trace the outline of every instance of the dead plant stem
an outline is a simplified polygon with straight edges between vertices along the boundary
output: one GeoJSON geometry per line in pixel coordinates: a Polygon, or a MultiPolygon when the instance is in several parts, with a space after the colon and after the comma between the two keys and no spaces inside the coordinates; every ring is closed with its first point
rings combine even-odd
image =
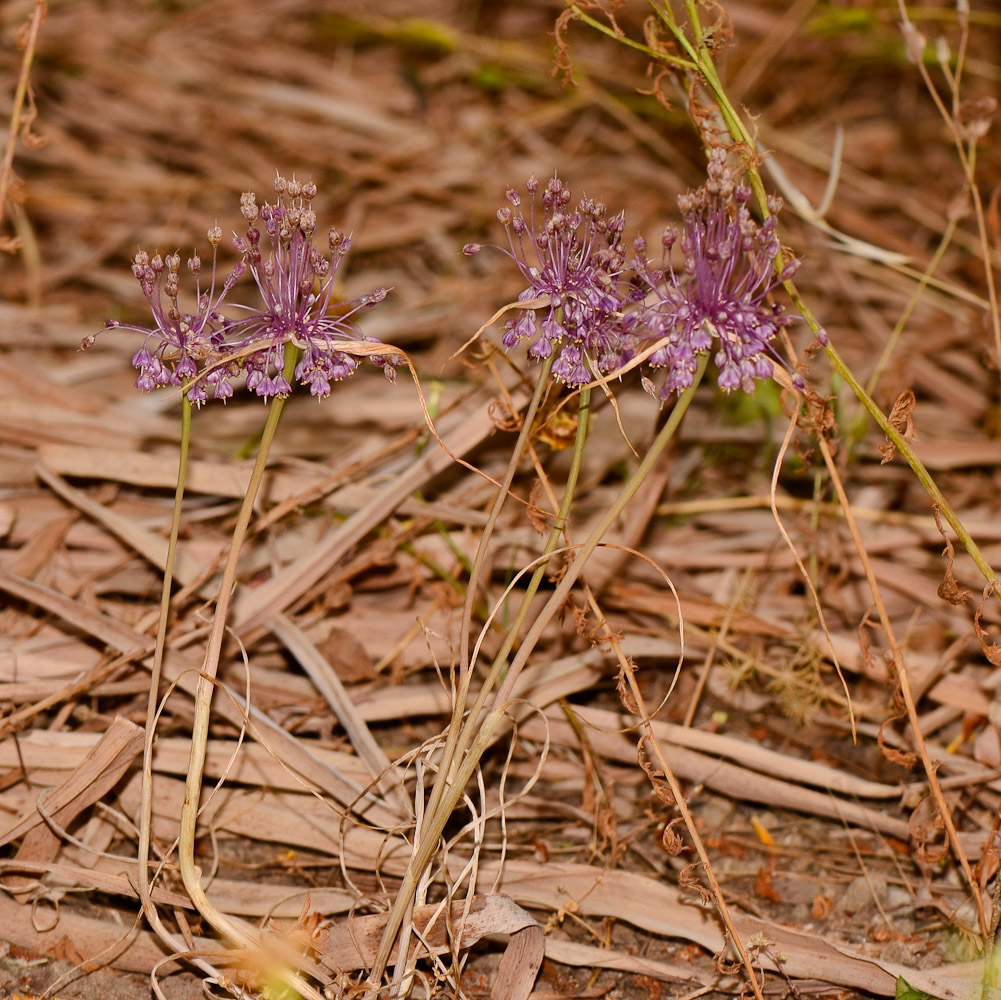
{"type": "Polygon", "coordinates": [[[25,100],[28,96],[31,68],[36,49],[40,28],[47,15],[47,5],[45,0],[35,0],[34,10],[28,21],[28,29],[25,39],[21,67],[13,99],[6,146],[0,166],[0,223],[2,223],[14,175],[13,164],[18,135],[26,123],[23,111],[25,100]]]}
{"type": "Polygon", "coordinates": [[[826,438],[817,433],[817,442],[835,489],[873,597],[874,604],[890,649],[895,676],[933,799],[942,821],[954,855],[961,868],[972,893],[982,933],[986,938],[989,932],[989,925],[980,890],[960,842],[951,812],[937,777],[936,766],[929,754],[921,731],[919,718],[905,663],[867,553],[851,510],[851,505],[844,488],[826,438]]]}
{"type": "Polygon", "coordinates": [[[507,498],[522,455],[530,438],[534,421],[543,397],[550,383],[549,374],[552,363],[552,356],[543,361],[535,390],[527,409],[507,469],[505,477],[496,495],[481,536],[469,575],[460,629],[460,678],[464,679],[470,672],[469,655],[470,633],[475,607],[476,595],[490,540],[503,506],[507,498]]]}
{"type": "MultiPolygon", "coordinates": [[[[743,965],[756,1000],[765,1000],[751,958],[744,945],[731,916],[708,854],[684,795],[652,726],[652,721],[636,680],[632,665],[622,652],[614,635],[605,624],[605,637],[614,649],[637,709],[643,730],[659,766],[664,774],[684,823],[694,845],[713,896],[716,907],[743,965]]],[[[592,609],[600,618],[600,608],[589,592],[592,609]]]]}
{"type": "Polygon", "coordinates": [[[621,515],[639,488],[653,469],[658,459],[672,439],[693,399],[704,374],[708,359],[706,354],[700,356],[692,385],[680,395],[663,427],[657,435],[637,469],[614,502],[575,553],[574,557],[523,641],[511,664],[504,682],[496,697],[496,704],[505,705],[520,674],[546,626],[563,606],[592,552],[598,547],[608,530],[621,515]]]}

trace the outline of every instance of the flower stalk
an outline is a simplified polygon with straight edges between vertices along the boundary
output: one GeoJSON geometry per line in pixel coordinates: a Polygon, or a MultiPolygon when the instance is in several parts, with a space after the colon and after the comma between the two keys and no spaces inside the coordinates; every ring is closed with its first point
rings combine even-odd
{"type": "MultiPolygon", "coordinates": [[[[219,594],[207,642],[202,669],[196,690],[191,743],[181,815],[178,860],[184,886],[199,912],[215,930],[240,944],[253,947],[256,943],[232,920],[221,913],[208,899],[201,884],[201,871],[194,861],[195,835],[207,747],[212,702],[221,654],[226,634],[226,623],[236,580],[239,560],[286,398],[278,395],[271,403],[257,455],[234,529],[226,562],[222,574],[219,594]]],[[[283,377],[288,378],[293,374],[298,358],[298,349],[288,343],[284,350],[283,377]]]]}

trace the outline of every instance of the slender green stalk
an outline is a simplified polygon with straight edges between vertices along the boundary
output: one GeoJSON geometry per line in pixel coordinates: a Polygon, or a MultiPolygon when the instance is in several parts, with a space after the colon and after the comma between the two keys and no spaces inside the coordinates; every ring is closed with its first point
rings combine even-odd
{"type": "Polygon", "coordinates": [[[501,510],[508,496],[519,463],[531,434],[537,412],[550,380],[549,376],[553,358],[551,356],[543,361],[534,393],[528,407],[508,465],[505,477],[491,507],[487,522],[484,527],[470,573],[460,628],[460,676],[464,678],[469,671],[469,650],[470,632],[476,596],[488,546],[501,510]]]}
{"type": "MultiPolygon", "coordinates": [[[[441,784],[443,791],[436,801],[434,812],[429,808],[426,814],[425,835],[415,846],[411,861],[391,913],[369,980],[371,996],[377,995],[382,974],[411,896],[421,874],[430,863],[445,825],[481,758],[504,719],[513,687],[547,625],[563,606],[590,556],[648,476],[676,432],[702,379],[709,355],[702,355],[692,385],[683,393],[634,474],[605,515],[576,552],[559,583],[522,642],[495,697],[491,709],[484,714],[489,687],[500,674],[505,660],[497,658],[463,727],[460,746],[465,748],[453,774],[449,774],[447,782],[442,782],[443,768],[436,777],[435,792],[441,784]]],[[[565,495],[558,519],[559,533],[553,530],[557,540],[562,531],[572,498],[565,495]]],[[[579,470],[583,439],[579,420],[573,465],[579,470]]],[[[576,472],[572,472],[567,484],[576,483],[576,472]]],[[[519,614],[515,623],[519,626],[525,617],[519,614]]],[[[584,413],[588,412],[590,402],[587,398],[584,413]]],[[[516,635],[514,625],[508,635],[516,635]]]]}
{"type": "Polygon", "coordinates": [[[430,863],[445,825],[481,758],[504,720],[513,686],[547,625],[563,606],[589,557],[640,487],[675,434],[702,378],[709,356],[703,354],[692,386],[680,396],[670,416],[641,463],[614,503],[578,550],[552,595],[524,639],[488,712],[480,719],[481,711],[471,711],[463,728],[464,734],[472,734],[472,742],[459,763],[435,812],[426,814],[425,836],[415,846],[409,867],[394,904],[369,980],[372,997],[379,993],[379,982],[401,922],[421,874],[430,863]]]}
{"type": "Polygon", "coordinates": [[[152,806],[152,754],[159,703],[159,691],[169,618],[173,575],[181,517],[190,441],[192,405],[185,394],[182,398],[181,427],[178,461],[178,469],[167,552],[163,573],[159,620],[152,665],[146,718],[139,831],[138,866],[138,888],[144,912],[151,925],[158,926],[159,920],[151,896],[149,872],[152,806]]]}
{"type": "Polygon", "coordinates": [[[449,724],[438,770],[425,811],[430,815],[434,815],[444,791],[445,783],[456,755],[456,746],[462,729],[461,722],[464,713],[473,671],[469,658],[470,630],[476,604],[476,596],[489,543],[504,503],[508,497],[518,465],[530,438],[537,414],[548,385],[552,360],[551,356],[543,361],[535,390],[530,401],[503,480],[493,503],[481,536],[470,572],[460,627],[460,670],[449,724]]]}
{"type": "MultiPolygon", "coordinates": [[[[855,377],[832,345],[828,342],[824,349],[833,366],[910,467],[987,581],[997,581],[995,572],[927,470],[903,436],[892,426],[884,413],[855,377]]],[[[700,22],[697,4],[692,0],[685,0],[696,44],[692,43],[676,20],[669,6],[651,1],[651,6],[671,32],[680,47],[689,55],[699,74],[711,92],[732,138],[745,146],[749,153],[755,149],[754,139],[730,101],[718,74],[700,22]]],[[[766,192],[759,170],[749,157],[747,175],[760,210],[766,218],[769,214],[766,192]]],[[[815,335],[821,331],[821,325],[790,280],[785,283],[785,289],[815,335]]],[[[663,53],[655,56],[660,61],[673,64],[663,53]]],[[[782,266],[779,259],[775,266],[782,266]]]]}
{"type": "Polygon", "coordinates": [[[691,386],[680,395],[668,419],[654,440],[636,471],[609,509],[575,553],[574,559],[553,592],[548,602],[537,617],[512,661],[506,678],[495,699],[495,710],[504,711],[514,684],[548,623],[564,605],[572,587],[585,567],[588,559],[626,507],[655,466],[658,459],[674,436],[692,400],[704,374],[708,360],[708,353],[699,357],[698,367],[691,386]]]}
{"type": "Polygon", "coordinates": [[[952,240],[958,226],[958,220],[949,219],[944,233],[920,279],[894,326],[866,384],[866,391],[871,395],[875,392],[878,384],[889,363],[898,342],[913,312],[929,284],[952,240]]]}
{"type": "Polygon", "coordinates": [[[884,413],[858,382],[832,345],[828,345],[826,351],[835,368],[850,386],[857,397],[911,468],[939,511],[952,528],[986,580],[992,582],[998,580],[995,572],[935,482],[930,473],[898,430],[892,426],[884,413]]]}
{"type": "MultiPolygon", "coordinates": [[[[376,989],[389,960],[389,955],[419,880],[433,857],[443,830],[489,741],[481,745],[475,753],[466,752],[477,731],[471,723],[481,715],[490,692],[505,668],[507,659],[542,581],[551,555],[556,550],[564,530],[576,490],[589,426],[591,389],[585,388],[580,391],[578,403],[578,423],[572,460],[561,505],[538,563],[527,586],[518,610],[480,688],[465,725],[460,725],[473,671],[471,662],[464,671],[458,690],[446,745],[425,811],[425,825],[397,897],[369,978],[371,988],[376,989]]],[[[509,463],[507,479],[495,503],[485,532],[492,529],[503,498],[507,493],[519,458],[528,440],[529,421],[527,413],[514,456],[509,463]]],[[[548,364],[541,375],[529,412],[537,405],[548,379],[548,364]]],[[[481,538],[475,566],[481,565],[485,542],[481,538]]],[[[468,595],[466,612],[471,613],[468,595]]]]}
{"type": "MultiPolygon", "coordinates": [[[[159,705],[159,691],[169,618],[173,578],[186,478],[191,431],[192,404],[185,394],[182,398],[181,425],[178,459],[178,469],[167,552],[164,566],[159,618],[151,672],[145,728],[139,830],[137,887],[142,908],[148,922],[164,943],[174,951],[183,952],[187,950],[186,944],[163,925],[152,899],[152,889],[149,869],[151,841],[153,786],[153,748],[159,705]]],[[[196,964],[211,975],[218,975],[218,971],[202,960],[196,960],[196,964]]]]}
{"type": "Polygon", "coordinates": [[[595,30],[612,38],[618,43],[642,53],[653,59],[665,62],[676,68],[692,71],[698,70],[696,63],[671,54],[662,52],[622,35],[588,14],[580,7],[573,5],[572,9],[576,18],[595,30]]]}
{"type": "MultiPolygon", "coordinates": [[[[201,871],[194,861],[195,834],[208,739],[212,697],[226,631],[226,622],[235,584],[239,559],[285,401],[276,397],[271,402],[258,453],[238,517],[223,573],[219,596],[208,639],[202,670],[196,692],[191,747],[182,808],[179,844],[179,865],[184,886],[197,910],[214,929],[240,945],[254,948],[258,943],[241,926],[217,910],[206,896],[201,884],[201,871]]],[[[288,344],[285,353],[285,377],[291,380],[298,352],[288,344]]]]}

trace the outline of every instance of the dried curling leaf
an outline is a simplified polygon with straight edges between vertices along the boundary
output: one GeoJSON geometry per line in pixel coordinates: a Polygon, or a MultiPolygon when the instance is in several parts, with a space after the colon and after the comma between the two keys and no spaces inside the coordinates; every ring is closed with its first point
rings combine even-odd
{"type": "Polygon", "coordinates": [[[939,596],[948,603],[954,606],[959,606],[965,603],[970,597],[971,593],[960,588],[954,574],[955,548],[946,535],[938,507],[933,507],[933,512],[936,524],[945,544],[944,554],[947,562],[942,582],[940,583],[937,591],[939,596]]]}
{"type": "MultiPolygon", "coordinates": [[[[908,389],[900,394],[894,404],[888,418],[888,422],[901,436],[906,441],[917,440],[913,418],[913,412],[916,406],[916,399],[913,392],[908,389]]],[[[897,448],[893,441],[888,439],[886,443],[880,446],[881,464],[887,464],[895,457],[897,448]]]]}
{"type": "Polygon", "coordinates": [[[639,764],[647,775],[655,793],[662,803],[672,809],[676,804],[676,800],[663,772],[650,759],[646,748],[649,741],[649,735],[643,735],[637,747],[637,756],[639,764]]]}
{"type": "Polygon", "coordinates": [[[975,613],[974,620],[974,628],[983,653],[990,663],[996,667],[1001,665],[1001,646],[990,641],[990,637],[983,627],[981,621],[987,602],[995,593],[997,584],[993,580],[985,587],[982,599],[975,613]]]}

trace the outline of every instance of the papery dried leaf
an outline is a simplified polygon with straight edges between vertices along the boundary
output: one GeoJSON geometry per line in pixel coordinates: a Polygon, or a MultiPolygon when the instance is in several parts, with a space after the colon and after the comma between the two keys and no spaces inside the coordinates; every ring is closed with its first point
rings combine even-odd
{"type": "Polygon", "coordinates": [[[660,801],[671,809],[676,805],[676,800],[662,770],[651,761],[647,755],[647,746],[650,738],[645,734],[640,740],[637,749],[638,762],[648,777],[655,793],[660,801]]]}
{"type": "Polygon", "coordinates": [[[661,844],[665,851],[671,856],[679,856],[686,848],[683,838],[674,830],[675,826],[683,821],[681,817],[678,817],[668,823],[664,828],[661,835],[661,844]]]}
{"type": "Polygon", "coordinates": [[[678,883],[680,887],[694,891],[699,895],[701,903],[706,906],[714,905],[714,899],[711,890],[704,886],[700,880],[700,872],[703,866],[701,862],[696,862],[685,867],[678,875],[678,883]]]}
{"type": "Polygon", "coordinates": [[[715,970],[723,975],[730,976],[738,975],[742,969],[742,965],[741,961],[731,960],[727,957],[730,945],[730,936],[729,931],[725,931],[723,946],[713,956],[713,962],[715,970]]]}
{"type": "Polygon", "coordinates": [[[945,533],[944,526],[938,508],[933,506],[933,512],[937,528],[942,536],[945,546],[943,553],[946,558],[947,562],[943,577],[937,591],[939,596],[953,606],[959,606],[965,603],[971,596],[970,592],[959,587],[954,574],[955,548],[945,533]]]}
{"type": "Polygon", "coordinates": [[[978,606],[974,618],[974,627],[982,652],[991,664],[996,667],[1001,666],[1001,646],[991,642],[991,638],[982,626],[981,621],[987,602],[995,594],[997,584],[992,582],[985,587],[981,601],[978,606]]]}
{"type": "Polygon", "coordinates": [[[617,693],[626,711],[631,714],[638,717],[642,715],[640,710],[629,687],[625,673],[626,668],[621,668],[618,674],[616,686],[617,693]]]}
{"type": "Polygon", "coordinates": [[[765,865],[758,868],[755,880],[755,894],[772,902],[779,903],[784,901],[782,896],[775,888],[772,882],[773,869],[765,865]]]}
{"type": "MultiPolygon", "coordinates": [[[[900,394],[894,404],[888,417],[888,422],[901,436],[906,441],[917,440],[913,418],[913,414],[916,404],[914,392],[908,389],[900,394]]],[[[888,464],[896,456],[896,446],[890,439],[879,448],[881,456],[881,464],[888,464]]]]}
{"type": "Polygon", "coordinates": [[[934,865],[949,855],[950,846],[944,835],[945,824],[930,800],[926,799],[921,802],[908,819],[908,824],[915,846],[915,855],[920,861],[934,865]],[[927,821],[921,820],[920,813],[930,809],[934,810],[931,818],[927,821]]]}
{"type": "Polygon", "coordinates": [[[544,493],[541,480],[536,479],[532,486],[526,511],[527,516],[532,527],[539,535],[547,534],[550,529],[551,515],[538,504],[544,493]]]}
{"type": "Polygon", "coordinates": [[[507,402],[496,398],[490,404],[488,410],[489,417],[495,427],[499,430],[514,433],[520,431],[523,421],[520,414],[512,412],[507,402]]]}
{"type": "Polygon", "coordinates": [[[898,720],[906,717],[905,713],[888,718],[880,725],[877,737],[877,743],[884,758],[891,762],[905,767],[909,769],[914,767],[918,763],[919,755],[914,752],[904,752],[890,746],[885,739],[884,730],[898,720]]]}

